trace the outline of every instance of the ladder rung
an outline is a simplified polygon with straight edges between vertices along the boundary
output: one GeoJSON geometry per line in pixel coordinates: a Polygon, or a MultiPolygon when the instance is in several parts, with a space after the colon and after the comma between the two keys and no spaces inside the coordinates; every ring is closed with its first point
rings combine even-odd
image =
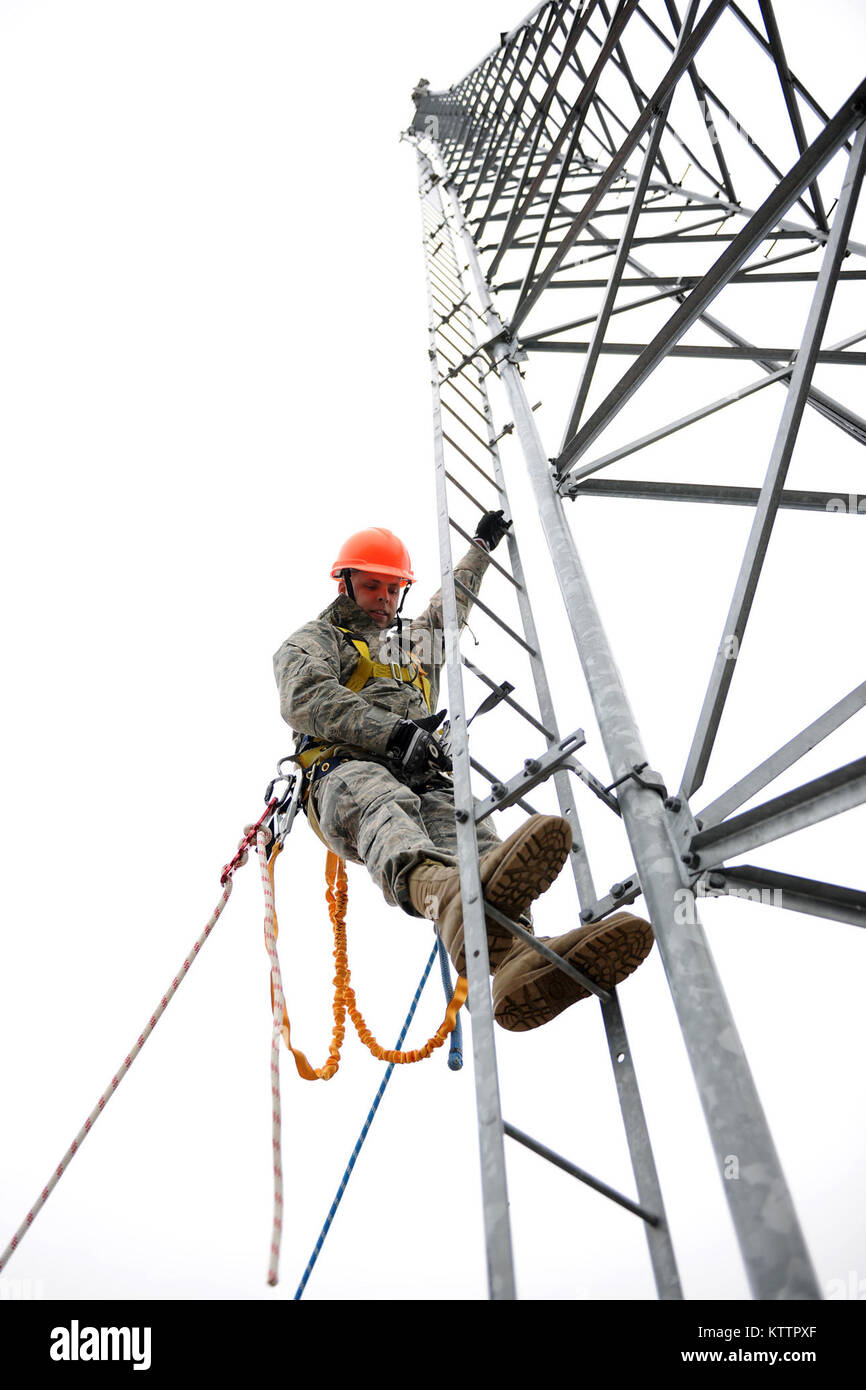
{"type": "Polygon", "coordinates": [[[533,657],[538,657],[538,652],[503,621],[466,586],[454,577],[455,587],[474,600],[474,606],[478,607],[490,617],[510,636],[517,642],[533,657]]]}
{"type": "Polygon", "coordinates": [[[441,402],[443,408],[448,411],[477,442],[482,446],[490,450],[495,448],[495,443],[484,440],[482,436],[445,401],[441,402]]]}
{"type": "Polygon", "coordinates": [[[610,992],[597,984],[566,960],[560,957],[531,933],[510,919],[485,899],[485,914],[511,931],[514,936],[520,938],[538,954],[559,968],[561,972],[604,1001],[609,1001],[612,997],[610,992]]]}
{"type": "MultiPolygon", "coordinates": [[[[472,411],[479,416],[480,419],[486,423],[488,418],[484,411],[479,407],[469,400],[456,384],[456,380],[449,380],[442,385],[447,385],[468,407],[472,411]]],[[[462,418],[457,416],[458,419],[462,418]]]]}
{"type": "Polygon", "coordinates": [[[456,487],[483,513],[488,510],[475,496],[446,469],[445,474],[446,478],[456,487]]]}
{"type": "MultiPolygon", "coordinates": [[[[548,730],[532,715],[522,706],[509,695],[504,698],[504,702],[510,706],[521,715],[550,741],[555,741],[556,735],[548,730]]],[[[498,689],[498,685],[467,657],[462,654],[462,662],[467,668],[492,690],[498,689]]]]}
{"type": "Polygon", "coordinates": [[[494,479],[455,441],[454,441],[443,428],[443,438],[474,468],[478,471],[485,480],[501,494],[504,495],[504,491],[494,479]]]}
{"type": "MultiPolygon", "coordinates": [[[[523,587],[518,583],[507,569],[494,559],[492,555],[485,551],[489,556],[491,564],[520,591],[523,587]]],[[[462,528],[453,518],[449,517],[449,524],[466,540],[472,545],[476,545],[475,538],[462,528]]]]}
{"type": "Polygon", "coordinates": [[[608,1198],[640,1217],[649,1224],[655,1226],[659,1225],[659,1217],[585,1171],[503,1120],[503,1130],[507,1135],[608,1198]]]}
{"type": "Polygon", "coordinates": [[[457,303],[453,305],[451,309],[447,313],[446,317],[440,320],[439,327],[443,326],[446,321],[465,305],[468,295],[464,295],[463,299],[457,303]]]}
{"type": "MultiPolygon", "coordinates": [[[[472,349],[472,340],[460,328],[458,320],[442,323],[435,331],[448,345],[453,347],[463,356],[467,348],[472,349]],[[465,344],[465,348],[461,348],[461,343],[465,344]]],[[[440,344],[436,344],[438,350],[440,344]]]]}

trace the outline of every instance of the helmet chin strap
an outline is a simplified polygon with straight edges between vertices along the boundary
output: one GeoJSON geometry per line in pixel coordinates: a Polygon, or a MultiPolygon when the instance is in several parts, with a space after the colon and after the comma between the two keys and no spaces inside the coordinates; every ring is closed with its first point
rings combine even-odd
{"type": "Polygon", "coordinates": [[[412,586],[412,581],[407,581],[400,602],[396,611],[396,619],[398,631],[398,649],[399,659],[402,663],[403,658],[402,627],[401,611],[409,590],[412,586]]]}

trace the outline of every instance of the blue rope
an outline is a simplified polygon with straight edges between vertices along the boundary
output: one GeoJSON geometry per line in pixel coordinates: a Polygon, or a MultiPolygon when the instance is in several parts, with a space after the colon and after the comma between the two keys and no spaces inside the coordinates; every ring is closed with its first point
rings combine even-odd
{"type": "MultiPolygon", "coordinates": [[[[354,1167],[396,1063],[389,1063],[352,1153],[323,1227],[294,1296],[294,1301],[300,1300],[334,1218],[354,1167]]],[[[394,1050],[400,1050],[407,1034],[423,990],[429,977],[439,946],[439,936],[428,960],[394,1050]]],[[[446,995],[451,1000],[450,977],[446,995]]],[[[449,1055],[449,1067],[452,1062],[449,1055]]]]}
{"type": "MultiPolygon", "coordinates": [[[[462,1047],[462,1025],[459,1011],[451,1037],[448,1058],[448,1067],[453,1071],[460,1070],[463,1064],[462,1047]]],[[[446,999],[449,1003],[453,993],[453,988],[448,955],[441,939],[437,931],[437,941],[441,973],[446,999]]]]}

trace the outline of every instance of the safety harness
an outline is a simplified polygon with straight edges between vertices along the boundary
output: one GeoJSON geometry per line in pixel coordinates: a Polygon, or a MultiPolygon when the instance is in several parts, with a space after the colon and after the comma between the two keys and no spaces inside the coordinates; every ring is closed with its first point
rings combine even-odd
{"type": "MultiPolygon", "coordinates": [[[[338,627],[357,650],[358,661],[350,677],[344,684],[348,690],[359,693],[369,681],[377,678],[392,679],[402,684],[410,684],[421,691],[428,710],[432,711],[430,682],[419,661],[413,656],[412,666],[401,666],[394,663],[374,661],[367,642],[344,627],[338,627]]],[[[352,755],[335,753],[337,745],[324,743],[309,735],[303,735],[293,758],[303,770],[304,782],[303,806],[306,811],[310,788],[323,776],[352,755]]]]}

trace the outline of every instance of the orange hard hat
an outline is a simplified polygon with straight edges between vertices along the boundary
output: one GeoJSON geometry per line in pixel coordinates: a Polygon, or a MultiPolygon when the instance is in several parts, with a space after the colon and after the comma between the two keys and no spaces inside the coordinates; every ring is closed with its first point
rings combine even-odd
{"type": "Polygon", "coordinates": [[[414,582],[409,553],[402,541],[390,531],[383,528],[373,527],[354,534],[344,542],[331,568],[331,578],[339,578],[344,569],[358,570],[373,573],[397,576],[405,585],[414,582]]]}

